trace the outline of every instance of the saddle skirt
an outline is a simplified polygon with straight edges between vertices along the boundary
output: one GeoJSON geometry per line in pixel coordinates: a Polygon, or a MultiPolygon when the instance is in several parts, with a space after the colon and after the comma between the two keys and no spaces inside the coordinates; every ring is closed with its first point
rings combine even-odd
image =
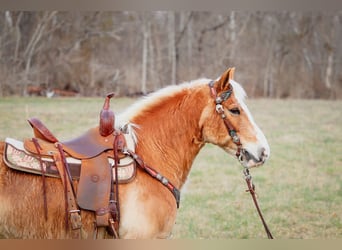
{"type": "MultiPolygon", "coordinates": [[[[39,157],[27,151],[24,146],[24,142],[11,138],[6,138],[5,143],[5,148],[3,156],[3,159],[7,166],[13,169],[29,173],[41,175],[42,173],[39,157]]],[[[136,169],[135,162],[130,156],[126,156],[120,160],[118,168],[118,181],[120,184],[129,182],[134,179],[136,173],[136,169]]],[[[59,178],[60,176],[54,161],[51,157],[42,156],[42,165],[44,169],[45,175],[51,177],[59,178]]],[[[70,173],[73,180],[79,180],[81,173],[81,160],[74,158],[70,156],[66,156],[66,160],[70,169],[70,173]]],[[[114,158],[108,157],[108,162],[110,166],[114,166],[114,158]]],[[[113,181],[115,181],[115,175],[113,172],[113,181]]],[[[132,139],[126,138],[127,141],[132,139]]]]}

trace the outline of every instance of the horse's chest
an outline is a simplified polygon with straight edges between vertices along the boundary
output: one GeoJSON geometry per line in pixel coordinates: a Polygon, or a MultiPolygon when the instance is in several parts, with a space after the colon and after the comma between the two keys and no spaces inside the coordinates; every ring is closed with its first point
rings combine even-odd
{"type": "MultiPolygon", "coordinates": [[[[144,189],[140,186],[144,180],[137,180],[123,188],[122,187],[121,204],[120,236],[123,238],[166,238],[170,235],[176,219],[176,209],[174,205],[174,199],[172,196],[168,198],[169,192],[164,193],[164,190],[159,188],[144,189]],[[157,192],[161,195],[154,195],[152,192],[157,192]]],[[[161,184],[156,182],[157,184],[161,184]]]]}

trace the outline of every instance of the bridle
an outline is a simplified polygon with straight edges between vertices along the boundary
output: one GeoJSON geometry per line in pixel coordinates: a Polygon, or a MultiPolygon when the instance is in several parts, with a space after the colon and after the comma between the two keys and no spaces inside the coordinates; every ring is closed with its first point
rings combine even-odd
{"type": "Polygon", "coordinates": [[[231,85],[229,83],[229,89],[223,92],[218,96],[215,88],[214,87],[215,81],[210,81],[209,84],[210,91],[212,96],[215,100],[216,106],[216,111],[221,117],[227,129],[229,135],[230,135],[237,147],[236,156],[239,160],[240,162],[242,161],[242,157],[241,152],[243,152],[243,150],[241,142],[239,136],[238,136],[236,131],[231,123],[227,118],[227,117],[224,112],[224,110],[222,104],[225,101],[231,96],[233,90],[231,85]]]}
{"type": "MultiPolygon", "coordinates": [[[[230,136],[237,147],[236,156],[241,163],[243,159],[242,153],[244,152],[239,136],[231,123],[227,118],[224,112],[224,109],[222,105],[224,101],[228,100],[232,93],[233,89],[231,84],[229,84],[229,89],[223,92],[218,96],[215,88],[214,87],[215,81],[210,81],[208,85],[209,85],[211,96],[215,99],[216,107],[215,106],[216,111],[221,117],[230,136]]],[[[255,191],[255,186],[252,181],[252,177],[249,172],[249,168],[245,166],[243,171],[247,185],[248,189],[246,192],[249,192],[251,195],[256,208],[265,230],[267,235],[269,239],[274,239],[265,221],[261,211],[258,204],[255,191]]]]}

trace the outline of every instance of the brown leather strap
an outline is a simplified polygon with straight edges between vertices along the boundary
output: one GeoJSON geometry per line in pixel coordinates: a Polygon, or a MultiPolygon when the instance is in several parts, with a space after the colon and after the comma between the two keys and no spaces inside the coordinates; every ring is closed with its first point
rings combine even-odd
{"type": "Polygon", "coordinates": [[[268,226],[263,216],[257,200],[255,191],[255,187],[252,182],[252,178],[249,172],[248,168],[247,167],[244,171],[245,179],[247,184],[248,190],[245,191],[250,192],[251,195],[256,208],[263,225],[266,233],[269,239],[273,239],[273,235],[272,235],[268,226]]]}
{"type": "Polygon", "coordinates": [[[68,170],[67,164],[62,147],[61,143],[56,143],[57,148],[59,152],[53,151],[53,157],[55,161],[57,169],[59,171],[64,188],[65,196],[66,216],[65,218],[66,228],[68,231],[69,223],[69,216],[70,214],[70,219],[73,238],[81,238],[81,232],[80,232],[82,224],[81,221],[80,211],[78,208],[75,197],[75,193],[72,185],[71,178],[70,174],[68,170]]]}
{"type": "MultiPolygon", "coordinates": [[[[119,238],[119,234],[120,216],[120,212],[119,191],[119,182],[117,181],[113,182],[114,178],[112,178],[109,208],[111,217],[108,222],[109,222],[109,226],[108,228],[111,235],[115,238],[119,238]]],[[[122,138],[119,133],[114,133],[115,138],[113,143],[113,147],[114,169],[114,174],[115,180],[118,180],[118,172],[119,156],[119,152],[122,152],[124,145],[124,141],[123,143],[122,138]]]]}
{"type": "Polygon", "coordinates": [[[171,192],[175,198],[176,202],[177,208],[179,208],[180,198],[180,191],[165,177],[151,167],[146,164],[145,163],[139,155],[132,151],[127,149],[127,153],[134,159],[139,167],[151,176],[156,179],[171,191],[171,192]]]}

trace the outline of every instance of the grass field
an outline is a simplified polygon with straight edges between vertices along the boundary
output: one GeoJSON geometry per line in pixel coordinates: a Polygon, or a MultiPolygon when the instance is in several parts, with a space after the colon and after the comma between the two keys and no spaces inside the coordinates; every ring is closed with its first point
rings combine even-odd
{"type": "MultiPolygon", "coordinates": [[[[294,238],[317,239],[342,239],[342,101],[280,100],[259,99],[257,100],[248,100],[248,105],[256,121],[264,132],[271,147],[271,158],[265,165],[251,171],[258,195],[261,208],[275,238],[281,239],[294,238]]],[[[197,157],[187,182],[183,190],[177,221],[173,233],[173,238],[193,239],[195,238],[216,239],[267,238],[249,194],[245,192],[246,186],[242,172],[242,168],[236,160],[227,155],[220,149],[212,145],[207,145],[197,157]]],[[[34,116],[38,117],[53,131],[55,135],[63,140],[79,135],[89,128],[97,125],[99,112],[103,102],[103,98],[62,98],[58,99],[32,98],[0,98],[0,139],[11,137],[19,139],[32,136],[31,129],[25,119],[34,116]]],[[[114,111],[120,111],[135,100],[121,97],[112,101],[114,111]]]]}

